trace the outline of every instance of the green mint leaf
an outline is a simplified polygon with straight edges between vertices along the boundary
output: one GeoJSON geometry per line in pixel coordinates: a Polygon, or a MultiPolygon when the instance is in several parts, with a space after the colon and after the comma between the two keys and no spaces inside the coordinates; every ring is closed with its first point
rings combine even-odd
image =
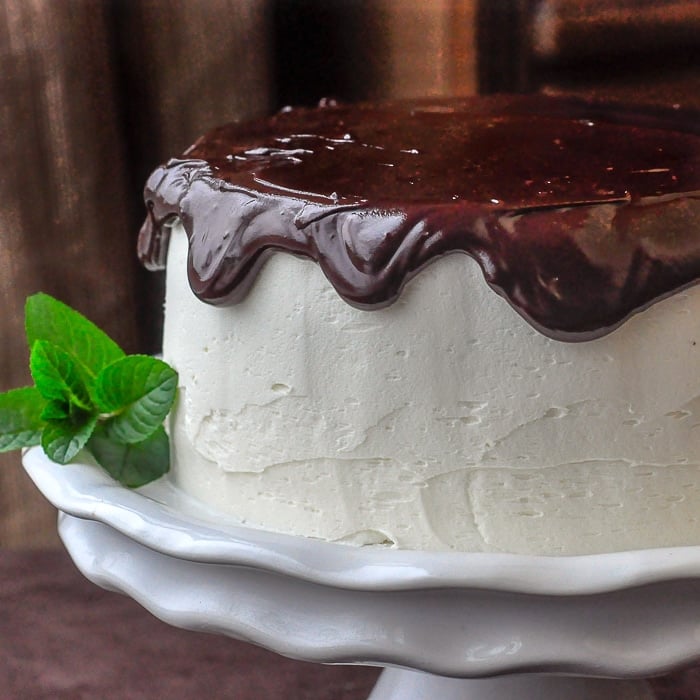
{"type": "Polygon", "coordinates": [[[40,444],[41,432],[45,426],[41,416],[47,402],[33,386],[9,391],[0,395],[0,452],[4,452],[40,444]]]}
{"type": "Polygon", "coordinates": [[[47,421],[59,421],[64,420],[70,417],[70,404],[60,400],[50,400],[46,405],[41,415],[42,420],[47,421]]]}
{"type": "Polygon", "coordinates": [[[99,425],[93,434],[87,446],[99,464],[115,479],[127,487],[136,488],[152,481],[167,473],[170,464],[169,455],[169,443],[167,434],[161,425],[150,437],[143,441],[131,444],[124,444],[114,441],[105,426],[99,425]]]}
{"type": "Polygon", "coordinates": [[[98,410],[106,414],[115,414],[106,423],[111,438],[122,443],[139,443],[154,433],[161,425],[171,407],[175,397],[177,386],[177,373],[165,363],[150,356],[138,355],[131,355],[116,361],[100,372],[96,379],[93,394],[98,410]]]}
{"type": "Polygon", "coordinates": [[[48,341],[38,340],[33,345],[30,357],[30,370],[36,386],[39,392],[46,400],[69,403],[87,411],[92,409],[89,395],[84,383],[78,363],[66,352],[48,341]]]}
{"type": "Polygon", "coordinates": [[[70,418],[64,420],[48,422],[41,435],[41,444],[45,452],[50,459],[60,464],[65,464],[71,461],[87,443],[97,424],[97,416],[86,412],[74,411],[70,418]]]}
{"type": "Polygon", "coordinates": [[[111,339],[86,318],[63,303],[45,294],[37,294],[27,300],[25,325],[30,350],[30,368],[36,386],[0,394],[0,452],[40,444],[49,458],[61,464],[71,461],[81,449],[88,448],[100,464],[117,480],[130,487],[140,486],[162,476],[169,468],[169,440],[162,423],[173,403],[177,387],[177,373],[165,363],[146,356],[127,356],[111,339]]]}
{"type": "Polygon", "coordinates": [[[105,367],[124,356],[122,349],[94,324],[79,313],[61,302],[46,294],[40,293],[27,298],[25,310],[25,327],[30,350],[37,340],[48,341],[80,361],[89,376],[94,377],[105,367]]]}

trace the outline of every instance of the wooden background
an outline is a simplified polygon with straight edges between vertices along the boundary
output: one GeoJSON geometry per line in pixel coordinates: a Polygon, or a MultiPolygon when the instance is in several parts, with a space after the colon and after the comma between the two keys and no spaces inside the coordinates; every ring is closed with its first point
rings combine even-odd
{"type": "MultiPolygon", "coordinates": [[[[330,2],[309,0],[0,0],[0,392],[29,383],[23,328],[24,298],[39,290],[53,294],[88,315],[129,351],[153,352],[159,349],[161,278],[141,270],[135,258],[135,239],[143,214],[141,191],[147,175],[158,163],[183,151],[205,129],[222,122],[266,113],[287,103],[310,104],[326,94],[346,99],[475,91],[473,2],[469,0],[366,0],[330,2]]],[[[0,547],[57,545],[54,512],[24,474],[18,453],[0,455],[0,547]]]]}
{"type": "MultiPolygon", "coordinates": [[[[141,271],[135,259],[135,239],[142,213],[140,191],[148,170],[166,157],[180,153],[207,124],[267,111],[271,104],[266,6],[257,0],[162,1],[110,3],[93,0],[9,0],[0,7],[0,318],[0,391],[28,383],[27,356],[22,327],[24,298],[41,289],[73,305],[103,327],[130,352],[157,350],[159,279],[141,271]]],[[[0,455],[0,546],[55,544],[55,515],[19,467],[19,453],[0,455]]]]}
{"type": "MultiPolygon", "coordinates": [[[[141,190],[149,171],[167,158],[178,154],[206,129],[220,122],[268,113],[286,104],[312,104],[325,95],[350,100],[506,90],[570,91],[608,97],[700,105],[700,3],[695,0],[0,0],[0,392],[29,382],[22,323],[25,296],[40,290],[51,293],[82,311],[110,333],[129,352],[155,352],[159,346],[162,278],[140,269],[135,257],[135,239],[143,214],[141,190]]],[[[18,453],[0,455],[0,547],[56,545],[55,515],[22,471],[18,453]]]]}

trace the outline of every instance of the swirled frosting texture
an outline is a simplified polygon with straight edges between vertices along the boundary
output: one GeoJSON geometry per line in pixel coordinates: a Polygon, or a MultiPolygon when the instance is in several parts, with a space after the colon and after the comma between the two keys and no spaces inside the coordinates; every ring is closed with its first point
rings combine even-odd
{"type": "Polygon", "coordinates": [[[638,310],[695,282],[700,272],[700,135],[696,116],[671,110],[651,112],[553,98],[500,96],[488,98],[351,106],[328,103],[316,109],[285,110],[270,119],[218,128],[195,143],[183,156],[154,171],[145,188],[149,213],[138,243],[141,257],[150,268],[164,266],[170,221],[182,220],[190,242],[188,278],[197,297],[215,304],[241,301],[268,255],[277,250],[314,259],[343,299],[362,309],[380,308],[394,302],[409,279],[436,258],[459,251],[476,258],[489,285],[542,333],[560,340],[586,340],[606,334],[638,310]]]}

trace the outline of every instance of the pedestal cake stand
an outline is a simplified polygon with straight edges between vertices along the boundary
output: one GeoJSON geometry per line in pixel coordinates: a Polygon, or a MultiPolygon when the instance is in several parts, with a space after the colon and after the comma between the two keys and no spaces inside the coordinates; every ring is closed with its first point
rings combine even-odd
{"type": "Polygon", "coordinates": [[[24,467],[44,495],[59,509],[59,533],[78,568],[96,584],[129,595],[162,620],[182,628],[217,633],[252,642],[289,657],[325,663],[351,663],[386,667],[369,700],[548,700],[639,700],[653,697],[643,678],[666,672],[700,658],[700,547],[682,547],[562,558],[496,554],[414,552],[376,547],[357,548],[268,532],[216,520],[216,515],[177,490],[166,478],[134,492],[120,486],[88,461],[61,467],[49,461],[38,447],[24,453],[24,467]]]}

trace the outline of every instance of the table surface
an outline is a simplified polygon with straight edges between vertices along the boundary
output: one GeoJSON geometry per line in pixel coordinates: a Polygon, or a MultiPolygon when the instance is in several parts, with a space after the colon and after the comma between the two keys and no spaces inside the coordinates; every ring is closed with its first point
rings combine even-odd
{"type": "MultiPolygon", "coordinates": [[[[198,698],[249,700],[366,700],[378,674],[378,669],[347,666],[327,666],[291,660],[249,644],[216,636],[180,630],[164,624],[126,596],[102,590],[84,579],[63,550],[34,551],[0,550],[0,700],[124,700],[151,700],[164,697],[174,700],[198,698]]],[[[658,700],[700,700],[700,665],[653,681],[658,700]]]]}

